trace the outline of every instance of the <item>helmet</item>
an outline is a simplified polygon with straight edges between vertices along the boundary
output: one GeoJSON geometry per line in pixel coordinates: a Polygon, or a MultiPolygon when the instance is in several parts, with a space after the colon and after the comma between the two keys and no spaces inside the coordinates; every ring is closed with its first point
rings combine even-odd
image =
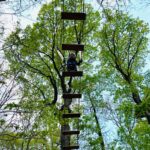
{"type": "Polygon", "coordinates": [[[76,59],[76,55],[74,53],[70,53],[72,54],[69,54],[69,58],[74,59],[76,59]]]}

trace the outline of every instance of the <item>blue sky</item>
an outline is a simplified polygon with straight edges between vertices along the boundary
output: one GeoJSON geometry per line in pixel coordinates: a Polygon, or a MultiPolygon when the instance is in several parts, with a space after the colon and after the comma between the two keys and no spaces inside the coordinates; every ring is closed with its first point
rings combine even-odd
{"type": "MultiPolygon", "coordinates": [[[[145,3],[140,0],[132,0],[132,4],[128,9],[129,13],[132,15],[134,16],[132,17],[138,17],[143,20],[145,20],[143,21],[149,24],[149,29],[150,27],[150,3],[149,1],[149,5],[145,5],[147,4],[145,3]]],[[[148,70],[149,68],[150,70],[150,53],[149,53],[146,59],[146,64],[144,68],[144,71],[148,70]]],[[[149,44],[148,49],[150,49],[150,32],[148,36],[149,40],[149,44]]]]}
{"type": "Polygon", "coordinates": [[[131,14],[136,17],[138,17],[145,21],[146,23],[147,21],[150,25],[150,15],[149,17],[150,11],[150,3],[149,5],[145,5],[147,4],[143,2],[142,4],[141,0],[132,0],[132,5],[129,7],[130,11],[129,10],[130,14],[131,14]]]}

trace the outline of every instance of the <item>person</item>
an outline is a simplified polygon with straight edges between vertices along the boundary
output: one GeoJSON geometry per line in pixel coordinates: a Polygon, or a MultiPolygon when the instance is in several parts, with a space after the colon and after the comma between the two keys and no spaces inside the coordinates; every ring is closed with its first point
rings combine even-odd
{"type": "Polygon", "coordinates": [[[73,53],[71,53],[68,58],[67,63],[67,71],[77,71],[77,65],[80,65],[82,63],[82,59],[80,59],[77,63],[76,59],[76,55],[73,53]]]}
{"type": "MultiPolygon", "coordinates": [[[[73,53],[69,54],[69,56],[67,62],[67,71],[70,71],[68,72],[73,71],[77,71],[77,65],[80,65],[82,63],[82,59],[80,59],[77,63],[76,59],[76,55],[73,53]]],[[[72,78],[71,76],[70,79],[68,83],[69,87],[69,92],[71,90],[71,86],[72,78]]]]}

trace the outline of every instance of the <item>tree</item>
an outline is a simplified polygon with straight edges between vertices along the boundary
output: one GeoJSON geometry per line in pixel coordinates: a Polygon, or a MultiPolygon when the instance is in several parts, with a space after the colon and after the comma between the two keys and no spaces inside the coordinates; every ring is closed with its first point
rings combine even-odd
{"type": "MultiPolygon", "coordinates": [[[[105,90],[109,91],[112,98],[111,103],[106,107],[110,112],[106,113],[111,115],[107,118],[114,120],[114,122],[118,128],[118,136],[120,137],[120,141],[117,141],[119,146],[118,149],[123,147],[128,148],[134,149],[141,148],[142,144],[146,150],[148,145],[144,142],[150,138],[149,133],[149,105],[148,99],[149,95],[148,93],[149,89],[149,85],[146,84],[145,80],[148,81],[142,73],[142,69],[144,65],[145,58],[148,53],[147,44],[148,40],[147,38],[147,34],[149,31],[148,25],[141,20],[132,18],[123,12],[118,10],[111,11],[110,9],[105,10],[105,21],[101,30],[102,31],[96,34],[99,38],[99,45],[101,48],[100,56],[101,66],[99,73],[105,77],[105,82],[107,82],[110,88],[105,90]],[[143,130],[146,132],[142,132],[142,136],[138,135],[136,131],[138,126],[142,127],[141,128],[141,132],[143,130]],[[147,118],[147,122],[143,121],[142,117],[147,118]]],[[[112,147],[115,147],[112,142],[112,147]]]]}
{"type": "MultiPolygon", "coordinates": [[[[127,91],[131,93],[130,97],[129,98],[133,100],[137,105],[141,105],[142,101],[142,97],[140,93],[141,90],[144,90],[144,86],[140,86],[142,85],[142,77],[140,74],[140,70],[144,63],[144,58],[148,51],[147,50],[147,39],[146,34],[147,34],[149,30],[146,24],[144,24],[141,20],[137,19],[130,18],[125,14],[119,11],[114,12],[116,13],[111,12],[112,15],[108,15],[106,16],[107,22],[105,23],[104,24],[103,28],[99,34],[100,36],[100,45],[102,50],[100,56],[103,68],[108,72],[116,77],[116,83],[120,86],[124,85],[123,90],[125,95],[127,91]],[[109,68],[105,68],[107,67],[109,66],[109,68]]],[[[147,118],[147,119],[150,124],[150,117],[148,111],[149,110],[145,110],[144,114],[147,118]]]]}
{"type": "Polygon", "coordinates": [[[111,5],[118,6],[119,6],[123,4],[124,5],[125,5],[129,2],[131,2],[131,0],[118,0],[112,1],[106,0],[108,1],[104,0],[97,0],[97,3],[101,6],[105,7],[106,4],[109,8],[111,5]]]}
{"type": "MultiPolygon", "coordinates": [[[[98,18],[100,13],[94,12],[90,5],[87,5],[86,8],[89,13],[87,17],[90,18],[85,22],[66,22],[64,32],[61,31],[62,26],[60,16],[60,4],[56,1],[49,4],[43,5],[36,23],[32,27],[28,26],[25,30],[21,30],[18,26],[16,29],[8,38],[4,46],[5,52],[5,56],[9,62],[10,71],[15,72],[20,71],[17,77],[17,81],[20,87],[22,93],[23,99],[19,103],[19,107],[24,111],[29,112],[29,115],[35,122],[28,124],[32,126],[38,122],[33,118],[37,115],[37,119],[41,117],[38,113],[42,112],[43,116],[48,115],[43,113],[43,109],[47,108],[51,110],[49,114],[53,113],[57,114],[57,112],[60,107],[59,103],[55,103],[59,101],[59,95],[63,92],[68,92],[67,84],[65,86],[63,77],[61,73],[64,68],[63,62],[68,54],[67,54],[60,50],[62,39],[61,34],[63,34],[64,39],[63,43],[90,42],[90,37],[88,35],[92,36],[94,31],[98,29],[99,20],[94,20],[95,17],[98,18]]],[[[80,10],[80,2],[76,3],[72,1],[72,6],[76,5],[80,10]]],[[[30,140],[33,136],[28,134],[30,140]]],[[[56,120],[57,127],[59,124],[58,120],[56,120]]],[[[69,7],[71,10],[75,7],[69,7]]],[[[90,48],[93,47],[89,43],[90,48]]],[[[39,128],[40,132],[42,132],[40,129],[41,125],[39,128]]],[[[29,140],[29,144],[32,142],[29,140]]]]}
{"type": "Polygon", "coordinates": [[[83,105],[84,109],[84,114],[81,125],[82,131],[81,139],[86,143],[82,149],[90,149],[97,150],[102,149],[102,150],[106,149],[106,147],[107,143],[104,143],[105,136],[104,131],[105,133],[105,129],[102,125],[103,114],[102,110],[105,104],[105,103],[103,100],[101,92],[104,90],[102,78],[99,78],[97,74],[93,75],[87,75],[83,81],[82,82],[82,91],[84,92],[84,96],[85,104],[83,105]],[[100,115],[101,113],[101,117],[100,115]]]}

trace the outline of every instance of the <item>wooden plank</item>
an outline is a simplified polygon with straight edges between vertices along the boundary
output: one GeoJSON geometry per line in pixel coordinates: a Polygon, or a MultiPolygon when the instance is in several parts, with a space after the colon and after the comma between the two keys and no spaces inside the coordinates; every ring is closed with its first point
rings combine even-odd
{"type": "Polygon", "coordinates": [[[69,12],[61,12],[61,19],[72,20],[85,20],[86,18],[86,14],[85,13],[75,12],[77,13],[69,12]]]}
{"type": "Polygon", "coordinates": [[[74,146],[76,145],[72,146],[74,145],[70,146],[65,146],[64,145],[63,150],[70,150],[75,149],[79,149],[79,146],[78,145],[74,146]]]}
{"type": "Polygon", "coordinates": [[[69,113],[68,114],[64,114],[63,113],[62,118],[78,118],[82,115],[79,113],[69,113]]]}
{"type": "Polygon", "coordinates": [[[63,96],[63,98],[71,99],[74,98],[81,98],[82,95],[80,94],[76,94],[64,93],[63,96]]]}
{"type": "Polygon", "coordinates": [[[80,134],[80,131],[63,131],[63,133],[62,131],[63,135],[69,135],[80,134]]]}
{"type": "Polygon", "coordinates": [[[62,76],[65,77],[69,76],[72,77],[79,76],[83,76],[83,71],[65,71],[67,72],[63,72],[62,76]]]}
{"type": "Polygon", "coordinates": [[[62,44],[62,50],[68,50],[79,51],[83,51],[84,49],[84,45],[80,44],[62,44]]]}

